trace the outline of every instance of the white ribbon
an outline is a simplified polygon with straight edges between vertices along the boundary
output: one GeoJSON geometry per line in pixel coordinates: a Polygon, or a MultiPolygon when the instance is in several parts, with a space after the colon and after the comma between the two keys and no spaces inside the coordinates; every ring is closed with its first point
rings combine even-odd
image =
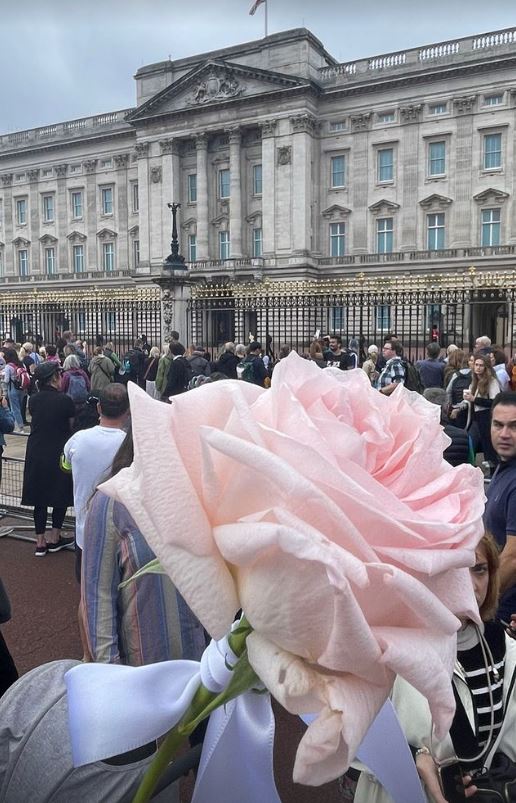
{"type": "MultiPolygon", "coordinates": [[[[72,668],[65,676],[68,694],[69,723],[74,766],[80,766],[130,751],[162,736],[179,722],[188,708],[200,684],[217,693],[224,689],[232,675],[226,664],[234,665],[237,659],[228,646],[227,638],[217,642],[211,641],[200,662],[178,660],[138,667],[104,664],[85,664],[72,668]]],[[[275,786],[273,770],[274,717],[269,695],[247,692],[211,713],[204,742],[194,794],[193,803],[242,803],[281,803],[275,786]]],[[[372,771],[397,803],[421,803],[425,800],[412,757],[391,703],[386,703],[360,746],[359,757],[372,771]]],[[[308,722],[315,717],[305,716],[303,721],[308,722]]]]}

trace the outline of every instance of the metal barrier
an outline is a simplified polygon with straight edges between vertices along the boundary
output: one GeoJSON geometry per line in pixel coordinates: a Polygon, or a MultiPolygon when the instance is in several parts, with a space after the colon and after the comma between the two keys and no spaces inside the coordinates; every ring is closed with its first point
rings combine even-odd
{"type": "MultiPolygon", "coordinates": [[[[2,474],[0,486],[0,520],[7,517],[26,521],[31,523],[0,526],[0,537],[7,535],[25,540],[34,540],[34,529],[32,513],[32,506],[21,505],[21,501],[23,484],[24,460],[20,458],[2,456],[2,474]],[[30,538],[17,532],[26,530],[33,534],[30,538]]],[[[68,508],[63,530],[73,530],[75,521],[75,516],[73,508],[68,508]]],[[[51,527],[50,520],[47,525],[51,527]]]]}

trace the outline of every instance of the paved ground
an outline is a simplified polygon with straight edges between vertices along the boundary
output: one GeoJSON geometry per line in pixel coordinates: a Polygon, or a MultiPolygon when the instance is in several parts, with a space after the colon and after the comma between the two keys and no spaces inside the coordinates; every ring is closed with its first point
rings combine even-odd
{"type": "MultiPolygon", "coordinates": [[[[42,663],[62,658],[80,658],[82,654],[76,619],[79,591],[73,575],[74,555],[69,550],[35,559],[33,543],[18,541],[10,537],[0,537],[0,572],[11,598],[13,610],[13,619],[1,628],[21,674],[42,663]]],[[[299,719],[285,714],[280,710],[277,715],[277,735],[275,747],[275,765],[278,790],[283,803],[340,803],[336,783],[318,788],[303,787],[291,784],[291,776],[294,756],[303,728],[299,719]]],[[[185,780],[182,787],[181,803],[189,803],[193,786],[191,780],[185,780]]],[[[21,522],[5,518],[0,521],[0,527],[21,522]]]]}

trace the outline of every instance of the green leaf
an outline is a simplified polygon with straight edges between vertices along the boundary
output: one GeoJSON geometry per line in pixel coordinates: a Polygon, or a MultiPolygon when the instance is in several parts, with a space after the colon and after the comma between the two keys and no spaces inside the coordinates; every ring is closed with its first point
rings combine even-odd
{"type": "Polygon", "coordinates": [[[159,574],[167,574],[167,573],[157,558],[156,558],[150,562],[140,569],[127,580],[119,584],[118,588],[121,589],[140,577],[148,573],[159,574]]]}

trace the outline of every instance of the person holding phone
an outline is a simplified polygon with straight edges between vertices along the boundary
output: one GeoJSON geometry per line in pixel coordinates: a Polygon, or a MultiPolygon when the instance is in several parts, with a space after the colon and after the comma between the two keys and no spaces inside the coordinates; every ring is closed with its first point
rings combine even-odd
{"type": "MultiPolygon", "coordinates": [[[[503,798],[474,796],[490,782],[489,767],[503,765],[504,778],[516,777],[516,645],[512,626],[494,620],[499,595],[499,554],[492,536],[485,533],[476,550],[476,561],[470,572],[482,622],[481,626],[468,619],[463,620],[457,635],[457,658],[452,679],[456,710],[450,731],[443,741],[437,742],[432,734],[432,719],[427,700],[416,689],[400,678],[395,680],[392,699],[415,761],[428,801],[432,803],[455,803],[462,800],[494,800],[503,798]]],[[[392,803],[392,799],[365,767],[356,765],[361,771],[354,799],[355,803],[392,803]]]]}

